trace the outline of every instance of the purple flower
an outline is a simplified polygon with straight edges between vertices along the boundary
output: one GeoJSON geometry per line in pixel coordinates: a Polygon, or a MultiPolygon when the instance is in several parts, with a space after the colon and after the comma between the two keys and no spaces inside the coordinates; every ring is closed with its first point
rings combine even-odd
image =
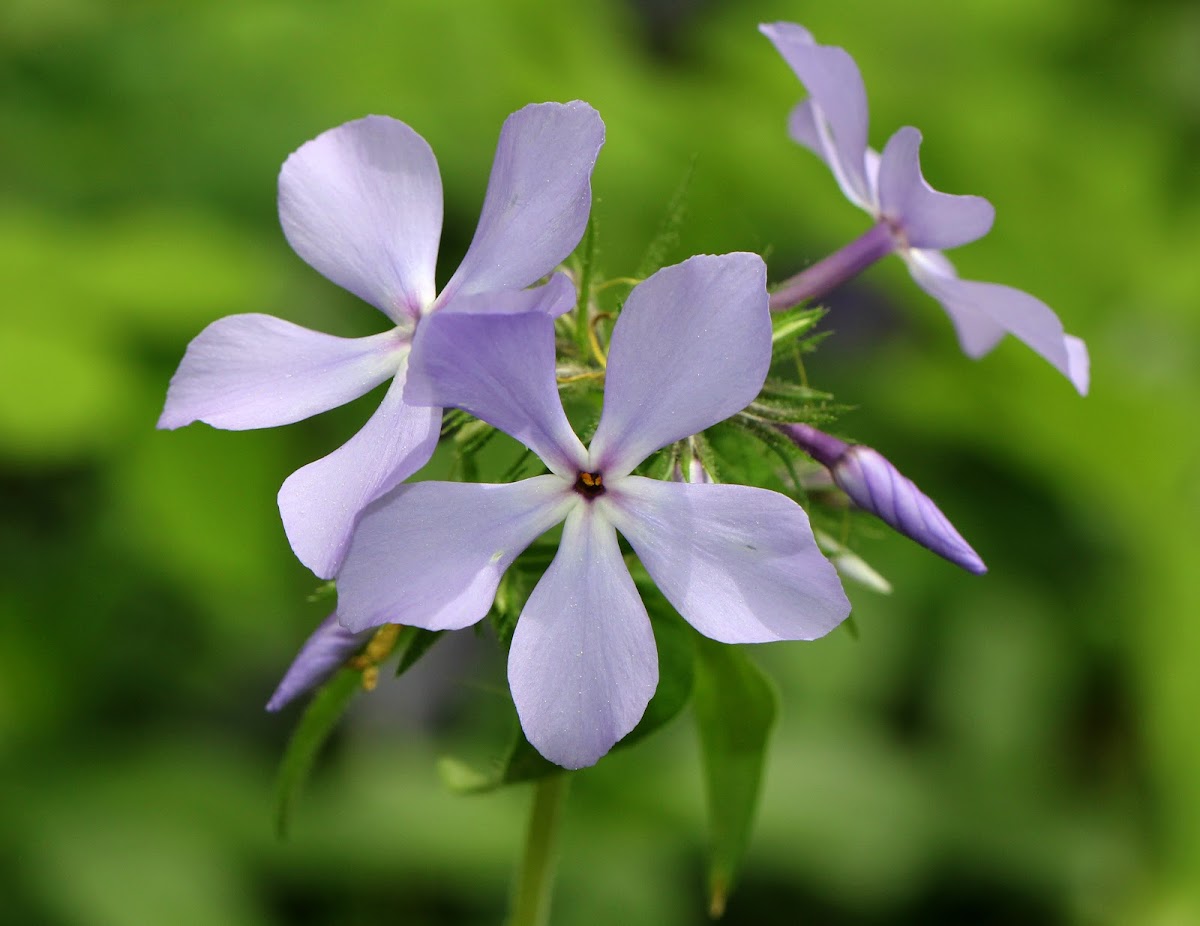
{"type": "Polygon", "coordinates": [[[546,758],[571,769],[594,763],[637,724],[658,682],[658,665],[651,625],[617,543],[619,530],[669,601],[702,634],[726,643],[819,638],[846,617],[850,608],[835,571],[818,551],[804,510],[781,494],[746,486],[659,481],[630,474],[651,453],[719,422],[751,403],[765,380],[772,350],[763,261],[751,253],[696,257],[658,272],[632,291],[615,325],[608,357],[603,412],[589,450],[572,431],[557,393],[553,323],[545,313],[470,318],[446,313],[428,321],[418,334],[410,378],[410,401],[463,408],[522,442],[542,459],[551,473],[510,484],[415,483],[398,487],[363,512],[338,579],[340,620],[355,631],[392,621],[433,629],[459,629],[486,615],[503,572],[534,539],[562,521],[562,536],[555,559],[533,591],[515,628],[507,667],[510,687],[526,737],[546,758]]]}
{"type": "Polygon", "coordinates": [[[877,516],[891,527],[953,563],[975,574],[983,574],[988,570],[981,559],[931,500],[877,451],[863,445],[850,445],[806,424],[779,425],[780,430],[810,456],[829,470],[835,483],[861,508],[877,516]]]}
{"type": "Polygon", "coordinates": [[[315,332],[264,314],[235,315],[216,321],[192,341],[172,382],[158,427],[174,429],[200,419],[216,427],[239,430],[287,424],[344,404],[391,378],[391,387],[366,425],[341,448],[291,474],[278,495],[286,533],[298,558],[322,579],[335,576],[357,517],[363,507],[426,464],[437,442],[441,409],[411,404],[403,395],[416,332],[430,313],[476,315],[536,310],[559,314],[575,303],[574,289],[563,274],[535,290],[523,290],[551,272],[580,240],[591,208],[590,178],[605,132],[597,111],[579,101],[530,105],[512,114],[503,126],[478,228],[463,261],[439,295],[435,290],[434,272],[442,221],[442,192],[438,164],[428,144],[403,122],[374,115],[334,128],[300,147],[284,163],[279,180],[279,213],[285,235],[296,252],[319,273],[381,310],[395,327],[373,336],[350,340],[315,332]]]}
{"type": "Polygon", "coordinates": [[[851,56],[839,47],[818,45],[808,31],[793,23],[762,24],[761,28],[810,93],[793,111],[789,120],[790,136],[826,161],[847,199],[873,216],[877,225],[847,258],[854,273],[893,249],[902,257],[917,284],[942,304],[955,326],[963,351],[974,359],[990,351],[1007,332],[1013,334],[1067,376],[1082,395],[1088,390],[1089,364],[1086,346],[1080,339],[1066,334],[1054,312],[1036,297],[1005,285],[962,280],[942,251],[969,243],[987,234],[994,220],[993,206],[983,197],[947,195],[934,190],[924,181],[919,162],[920,132],[912,127],[901,128],[887,142],[881,155],[867,146],[868,110],[863,79],[851,56]]]}
{"type": "Polygon", "coordinates": [[[348,630],[339,623],[337,614],[333,613],[324,620],[305,642],[265,707],[269,711],[278,711],[299,697],[321,684],[366,644],[371,636],[370,631],[356,633],[348,630]]]}

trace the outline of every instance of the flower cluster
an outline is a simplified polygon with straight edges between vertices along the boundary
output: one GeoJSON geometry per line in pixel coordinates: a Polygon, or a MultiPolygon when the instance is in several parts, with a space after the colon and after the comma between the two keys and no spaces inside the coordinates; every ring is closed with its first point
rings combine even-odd
{"type": "Polygon", "coordinates": [[[557,551],[528,594],[511,634],[507,679],[525,737],[546,758],[569,769],[593,764],[639,723],[657,687],[660,668],[649,614],[631,571],[633,557],[677,613],[701,634],[722,644],[815,639],[835,629],[851,611],[836,568],[872,571],[846,550],[827,560],[804,508],[788,493],[720,481],[719,455],[704,434],[722,423],[812,458],[852,503],[971,573],[986,572],[981,559],[931,501],[878,453],[814,429],[812,395],[767,380],[781,335],[772,312],[808,303],[845,277],[894,251],[951,316],[965,351],[977,357],[1012,332],[1087,391],[1086,351],[1042,302],[1008,287],[960,280],[940,251],[984,236],[994,215],[985,199],[935,193],[920,176],[917,130],[901,128],[878,154],[867,146],[867,109],[861,76],[844,50],[819,45],[798,25],[762,26],[810,94],[791,116],[791,136],[826,160],[847,197],[876,220],[865,238],[769,293],[765,262],[755,254],[700,255],[659,270],[630,290],[607,333],[590,295],[562,265],[583,237],[591,203],[591,175],[605,136],[601,118],[586,102],[530,104],[503,125],[478,228],[462,263],[439,293],[433,278],[443,211],[438,165],[427,143],[406,124],[376,115],[340,126],[305,144],[286,160],[279,178],[279,216],[289,244],[313,268],[384,313],[387,330],[358,340],[329,336],[262,314],[232,316],[211,324],[191,343],[170,387],[159,427],[174,428],[199,420],[229,430],[283,425],[341,405],[391,380],[377,412],[345,446],[291,474],[278,497],[291,548],[316,575],[337,581],[338,608],[309,639],[267,706],[274,711],[319,683],[365,646],[373,628],[397,624],[434,631],[464,628],[490,614],[503,576],[538,538],[562,525],[557,551]],[[442,430],[444,408],[515,438],[542,463],[542,474],[491,483],[407,480],[429,460],[442,430]],[[564,408],[562,391],[577,385],[602,405],[586,445],[564,408]],[[593,347],[566,376],[560,362],[581,342],[593,347]]]}

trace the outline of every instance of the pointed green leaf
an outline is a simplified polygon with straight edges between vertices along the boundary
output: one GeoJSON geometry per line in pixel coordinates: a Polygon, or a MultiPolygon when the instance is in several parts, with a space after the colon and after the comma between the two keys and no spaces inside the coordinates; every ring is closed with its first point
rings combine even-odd
{"type": "Polygon", "coordinates": [[[777,694],[773,682],[738,648],[698,637],[694,703],[700,741],[711,832],[709,875],[710,915],[721,916],[744,853],[755,816],[768,741],[777,711],[777,694]]]}
{"type": "Polygon", "coordinates": [[[277,778],[275,812],[276,831],[279,838],[287,837],[292,812],[299,795],[308,778],[317,755],[330,734],[362,686],[362,674],[356,670],[342,669],[319,689],[306,708],[291,737],[282,758],[277,778]]]}
{"type": "Polygon", "coordinates": [[[659,658],[659,682],[654,694],[637,726],[613,748],[618,749],[633,745],[667,724],[679,714],[691,699],[694,685],[695,649],[696,633],[674,611],[659,590],[647,579],[636,584],[649,612],[659,658]]]}
{"type": "Polygon", "coordinates": [[[440,639],[444,631],[431,631],[406,625],[400,631],[393,652],[399,653],[399,661],[395,673],[397,677],[405,673],[440,639]]]}

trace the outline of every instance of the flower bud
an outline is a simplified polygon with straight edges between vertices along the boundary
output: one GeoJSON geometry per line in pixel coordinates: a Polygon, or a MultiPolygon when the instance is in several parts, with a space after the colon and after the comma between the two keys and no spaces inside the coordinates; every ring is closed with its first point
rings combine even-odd
{"type": "Polygon", "coordinates": [[[780,430],[816,460],[829,469],[835,483],[861,508],[877,516],[891,527],[953,563],[975,574],[982,574],[987,571],[984,563],[932,501],[878,452],[866,446],[848,444],[807,425],[792,424],[780,426],[780,430]]]}
{"type": "Polygon", "coordinates": [[[671,475],[671,481],[680,482],[711,484],[713,480],[698,458],[693,455],[688,464],[686,478],[682,467],[678,461],[674,464],[671,475]]]}
{"type": "Polygon", "coordinates": [[[373,629],[357,633],[349,631],[339,623],[336,612],[327,617],[304,643],[266,706],[267,711],[278,711],[297,698],[321,684],[362,647],[374,633],[373,629]]]}

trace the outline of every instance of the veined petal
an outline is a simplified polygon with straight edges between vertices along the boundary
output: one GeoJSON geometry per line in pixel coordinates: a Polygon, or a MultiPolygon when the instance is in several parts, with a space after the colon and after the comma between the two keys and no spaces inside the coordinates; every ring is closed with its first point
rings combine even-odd
{"type": "Polygon", "coordinates": [[[593,765],[638,723],[659,681],[657,652],[648,616],[622,558],[614,530],[593,504],[583,503],[572,510],[566,520],[558,553],[531,595],[517,623],[510,650],[508,672],[510,686],[525,735],[544,757],[568,769],[593,765]]]}
{"type": "Polygon", "coordinates": [[[584,233],[591,205],[591,174],[604,139],[604,125],[598,113],[587,103],[576,101],[565,104],[554,103],[532,104],[510,115],[502,128],[480,221],[465,258],[439,298],[442,305],[456,296],[502,289],[521,289],[544,277],[572,252],[584,233]]]}
{"type": "Polygon", "coordinates": [[[1012,334],[1048,361],[1069,379],[1082,394],[1087,389],[1087,376],[1081,374],[1079,348],[1070,347],[1060,321],[1049,306],[1027,293],[1005,285],[964,280],[940,271],[938,267],[921,259],[921,254],[902,253],[915,281],[928,293],[939,301],[954,321],[963,349],[969,356],[978,357],[999,340],[999,331],[1012,334]]]}
{"type": "Polygon", "coordinates": [[[508,484],[421,482],[400,486],[363,512],[338,577],[339,615],[345,625],[357,631],[387,623],[399,623],[435,630],[463,628],[483,618],[491,606],[501,576],[517,556],[541,534],[560,521],[572,506],[583,502],[559,476],[547,475],[508,484]]]}
{"type": "Polygon", "coordinates": [[[847,198],[862,208],[870,210],[874,197],[864,170],[864,160],[867,147],[868,111],[865,89],[859,69],[849,54],[840,47],[818,45],[807,30],[796,24],[780,22],[760,25],[759,30],[772,42],[810,94],[810,107],[806,110],[793,110],[789,126],[794,139],[818,153],[830,167],[847,198]]]}
{"type": "Polygon", "coordinates": [[[720,642],[737,643],[815,639],[831,631],[849,614],[850,606],[833,565],[819,552],[804,509],[783,495],[763,489],[738,485],[673,483],[631,476],[610,487],[598,503],[630,544],[661,591],[684,618],[703,634],[720,642]]]}
{"type": "Polygon", "coordinates": [[[316,332],[264,314],[247,314],[224,317],[206,327],[190,344],[172,380],[158,428],[174,429],[198,420],[220,428],[236,430],[269,427],[295,422],[353,400],[393,375],[408,348],[396,329],[370,337],[349,339],[316,332]]]}
{"type": "Polygon", "coordinates": [[[736,253],[719,256],[701,255],[659,271],[632,290],[615,325],[608,357],[603,412],[590,452],[591,467],[611,479],[626,474],[657,449],[724,420],[753,401],[765,380],[771,357],[771,325],[764,263],[756,254],[736,253]]]}
{"type": "Polygon", "coordinates": [[[430,458],[438,440],[441,408],[412,406],[403,401],[407,365],[402,364],[378,409],[359,432],[334,452],[297,470],[285,481],[277,497],[286,533],[297,558],[321,578],[332,578],[338,571],[358,515],[366,505],[420,469],[430,458]]]}
{"type": "Polygon", "coordinates": [[[878,199],[883,216],[900,227],[909,246],[920,249],[946,249],[966,244],[985,236],[994,222],[994,209],[986,199],[976,196],[949,195],[933,190],[925,180],[920,169],[919,152],[922,136],[916,128],[903,127],[891,136],[883,151],[878,174],[878,199]]]}
{"type": "Polygon", "coordinates": [[[437,314],[504,315],[522,314],[528,312],[541,312],[555,319],[573,308],[577,300],[575,286],[566,274],[560,272],[552,275],[547,284],[531,289],[497,291],[458,296],[441,307],[437,314]]]}
{"type": "Polygon", "coordinates": [[[296,253],[327,278],[375,306],[395,320],[414,318],[435,298],[434,272],[442,223],[442,187],[436,158],[424,139],[404,123],[383,116],[368,116],[325,132],[300,147],[285,161],[279,177],[279,214],[284,233],[296,253]]]}
{"type": "Polygon", "coordinates": [[[405,399],[415,404],[458,407],[499,428],[538,454],[552,471],[572,482],[586,463],[588,455],[567,421],[558,392],[555,374],[556,363],[553,318],[544,311],[514,315],[480,315],[438,312],[425,318],[419,326],[410,361],[410,379],[405,399]]]}
{"type": "Polygon", "coordinates": [[[371,632],[356,633],[348,630],[339,623],[336,612],[327,617],[305,642],[265,707],[267,711],[278,711],[297,698],[321,684],[363,646],[367,643],[371,632]]]}
{"type": "MultiPolygon", "coordinates": [[[[943,303],[943,307],[952,321],[964,353],[973,359],[978,359],[991,351],[1007,333],[1004,327],[987,316],[978,312],[962,311],[955,305],[943,303]]],[[[908,266],[911,275],[921,288],[940,301],[940,297],[923,281],[939,278],[957,279],[957,272],[951,262],[940,251],[911,249],[897,252],[908,266]]]]}
{"type": "Polygon", "coordinates": [[[891,527],[953,563],[975,574],[987,572],[985,564],[935,504],[910,480],[905,477],[884,457],[870,447],[858,445],[847,448],[831,469],[834,480],[859,507],[876,515],[891,527]]]}

